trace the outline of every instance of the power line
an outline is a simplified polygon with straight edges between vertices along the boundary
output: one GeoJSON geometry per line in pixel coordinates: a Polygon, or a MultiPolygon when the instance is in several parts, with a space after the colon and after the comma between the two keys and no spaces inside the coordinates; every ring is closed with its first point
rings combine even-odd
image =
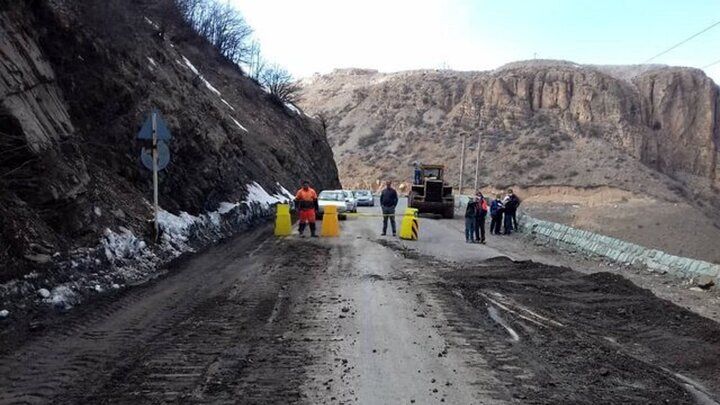
{"type": "Polygon", "coordinates": [[[705,69],[712,66],[716,65],[716,64],[720,63],[720,59],[718,59],[702,67],[701,68],[701,69],[705,69]]]}
{"type": "Polygon", "coordinates": [[[688,42],[698,36],[708,31],[716,26],[720,25],[720,21],[716,22],[697,33],[696,33],[680,42],[650,58],[642,63],[648,63],[653,60],[667,53],[688,42]]]}

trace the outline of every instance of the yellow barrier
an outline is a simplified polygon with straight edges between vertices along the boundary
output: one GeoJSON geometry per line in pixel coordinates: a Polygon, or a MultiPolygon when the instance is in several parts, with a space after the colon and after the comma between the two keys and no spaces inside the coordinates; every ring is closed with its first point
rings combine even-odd
{"type": "Polygon", "coordinates": [[[399,236],[401,239],[410,240],[418,240],[419,232],[419,225],[417,220],[417,216],[418,210],[415,208],[407,208],[403,217],[401,224],[399,236]]]}
{"type": "Polygon", "coordinates": [[[291,235],[292,229],[291,219],[290,212],[290,208],[289,204],[277,204],[276,209],[277,209],[276,214],[275,231],[275,236],[287,236],[291,235]]]}
{"type": "Polygon", "coordinates": [[[321,232],[321,236],[326,237],[332,237],[339,236],[339,224],[337,211],[337,207],[333,206],[325,206],[323,215],[321,232]]]}

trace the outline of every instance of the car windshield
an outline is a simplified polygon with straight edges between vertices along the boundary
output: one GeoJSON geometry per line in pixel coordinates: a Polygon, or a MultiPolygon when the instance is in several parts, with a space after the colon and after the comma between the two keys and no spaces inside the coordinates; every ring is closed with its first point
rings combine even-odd
{"type": "Polygon", "coordinates": [[[343,193],[342,192],[332,191],[322,191],[319,195],[318,199],[322,200],[339,201],[343,201],[345,197],[343,193]]]}
{"type": "Polygon", "coordinates": [[[370,192],[366,190],[358,190],[357,192],[356,190],[356,195],[360,197],[366,197],[370,196],[370,192]]]}

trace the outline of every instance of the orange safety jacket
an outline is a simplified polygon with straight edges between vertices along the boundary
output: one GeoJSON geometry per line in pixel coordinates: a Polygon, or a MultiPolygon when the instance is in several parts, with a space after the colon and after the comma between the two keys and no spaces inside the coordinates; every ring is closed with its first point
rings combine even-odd
{"type": "Polygon", "coordinates": [[[317,199],[317,194],[315,190],[309,187],[307,191],[301,188],[297,191],[296,196],[297,208],[302,210],[307,209],[315,209],[315,203],[317,199]]]}

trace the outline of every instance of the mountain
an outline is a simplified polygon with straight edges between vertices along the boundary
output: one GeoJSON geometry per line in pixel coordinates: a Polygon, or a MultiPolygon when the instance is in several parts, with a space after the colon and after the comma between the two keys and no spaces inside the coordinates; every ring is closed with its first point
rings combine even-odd
{"type": "Polygon", "coordinates": [[[243,201],[255,183],[269,194],[283,194],[282,187],[293,190],[302,179],[309,179],[319,188],[339,186],[337,170],[322,126],[290,105],[283,105],[221,55],[185,24],[171,1],[36,1],[3,2],[0,8],[0,264],[0,281],[23,275],[80,248],[96,246],[105,233],[122,229],[140,237],[148,232],[146,221],[152,217],[152,175],[139,164],[141,144],[135,136],[151,110],[158,109],[172,131],[170,166],[160,174],[160,205],[174,215],[182,211],[194,216],[218,209],[221,203],[243,201]]]}
{"type": "MultiPolygon", "coordinates": [[[[426,70],[385,73],[367,69],[344,69],[303,79],[300,105],[307,114],[319,116],[326,126],[344,186],[375,187],[385,178],[401,183],[401,189],[407,189],[413,162],[446,163],[450,181],[458,186],[461,143],[466,136],[468,149],[464,176],[466,191],[473,186],[478,143],[480,160],[478,185],[490,191],[512,186],[537,200],[573,202],[591,198],[600,201],[610,192],[620,202],[636,199],[680,206],[672,215],[688,212],[709,232],[702,235],[714,235],[720,223],[720,119],[718,113],[718,86],[698,69],[652,65],[630,66],[592,66],[552,60],[514,62],[491,71],[469,72],[426,70]]],[[[685,253],[720,261],[720,256],[693,247],[694,242],[683,249],[685,253]]],[[[577,224],[579,212],[553,214],[553,219],[577,224]]],[[[601,231],[608,212],[599,217],[582,220],[601,231]]],[[[666,241],[659,247],[673,249],[672,242],[666,241]]],[[[628,231],[616,231],[619,237],[628,231]]]]}

